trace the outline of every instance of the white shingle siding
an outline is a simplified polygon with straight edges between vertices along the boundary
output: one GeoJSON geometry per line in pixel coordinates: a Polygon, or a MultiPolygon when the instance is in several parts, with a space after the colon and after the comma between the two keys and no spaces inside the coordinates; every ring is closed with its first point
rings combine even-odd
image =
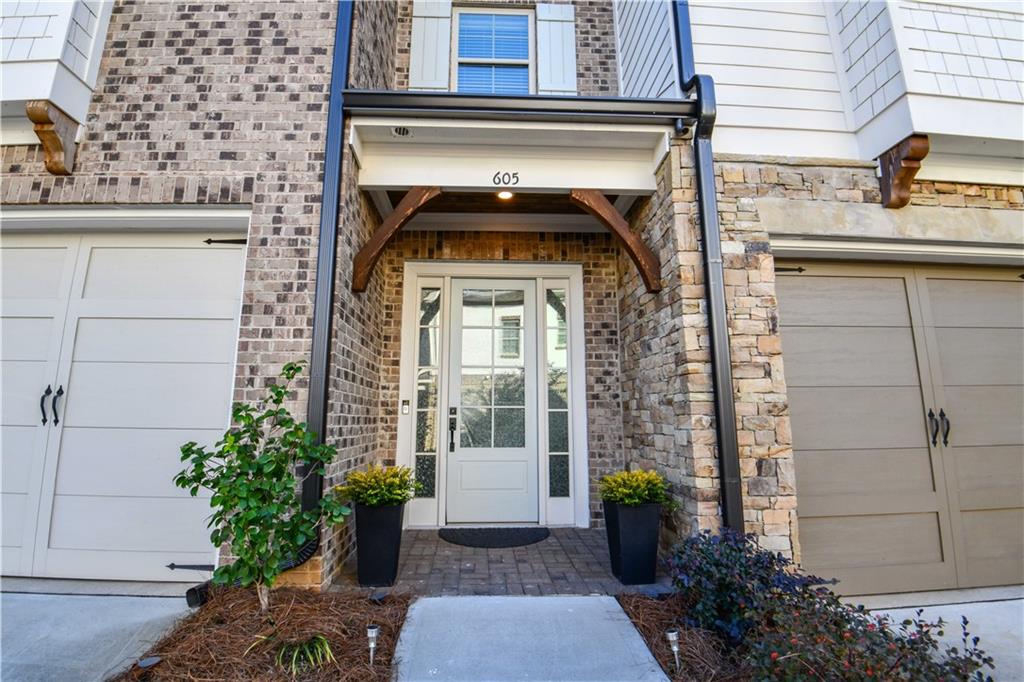
{"type": "Polygon", "coordinates": [[[614,4],[616,16],[616,36],[618,43],[620,93],[623,97],[674,98],[681,96],[676,77],[674,34],[669,3],[649,0],[617,0],[614,4]]]}
{"type": "Polygon", "coordinates": [[[895,101],[906,92],[892,23],[885,3],[879,0],[864,1],[850,0],[834,6],[835,10],[835,23],[840,44],[836,47],[841,51],[841,61],[849,88],[854,127],[859,128],[895,101]]]}
{"type": "Polygon", "coordinates": [[[989,9],[989,5],[978,6],[965,2],[963,6],[944,3],[902,0],[896,5],[910,57],[911,91],[916,92],[1012,102],[1024,102],[1020,85],[1024,77],[1024,15],[1011,11],[1015,6],[1011,3],[1005,3],[1006,12],[989,9]]]}
{"type": "Polygon", "coordinates": [[[22,61],[59,60],[81,79],[85,80],[88,74],[89,58],[96,35],[100,6],[98,2],[83,2],[79,0],[74,2],[17,2],[7,1],[0,3],[0,55],[3,61],[22,61]]]}

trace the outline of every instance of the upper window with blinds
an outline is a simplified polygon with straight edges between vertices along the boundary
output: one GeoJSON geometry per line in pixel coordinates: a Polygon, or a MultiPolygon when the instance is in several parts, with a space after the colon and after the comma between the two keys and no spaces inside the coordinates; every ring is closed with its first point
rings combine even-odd
{"type": "Polygon", "coordinates": [[[531,10],[453,9],[454,27],[452,45],[452,90],[463,93],[514,95],[525,95],[534,92],[534,39],[533,14],[531,10]]]}

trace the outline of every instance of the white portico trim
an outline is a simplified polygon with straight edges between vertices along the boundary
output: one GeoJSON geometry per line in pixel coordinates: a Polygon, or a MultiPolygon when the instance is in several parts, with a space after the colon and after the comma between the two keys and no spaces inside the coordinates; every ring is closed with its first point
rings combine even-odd
{"type": "Polygon", "coordinates": [[[408,261],[404,270],[401,359],[396,463],[419,469],[419,478],[433,483],[433,490],[415,498],[407,506],[405,521],[407,527],[439,527],[447,525],[446,507],[448,454],[448,408],[457,402],[449,394],[447,381],[439,381],[433,419],[436,426],[427,447],[416,445],[417,411],[423,411],[417,401],[417,374],[419,369],[417,339],[420,329],[421,292],[426,288],[440,291],[440,309],[438,325],[437,376],[449,376],[453,281],[468,279],[493,281],[530,280],[536,282],[533,327],[539,331],[538,356],[534,364],[536,397],[532,402],[537,413],[535,432],[526,434],[537,453],[537,524],[547,526],[589,527],[589,466],[587,440],[583,314],[582,265],[569,263],[408,261]],[[566,346],[568,364],[568,494],[552,485],[548,434],[547,345],[543,340],[548,324],[545,301],[551,290],[565,292],[566,346]]]}
{"type": "Polygon", "coordinates": [[[655,171],[668,153],[671,128],[664,125],[498,120],[434,119],[395,117],[352,116],[349,144],[359,168],[359,185],[378,201],[379,193],[419,186],[438,186],[444,191],[493,191],[505,189],[521,192],[566,193],[574,187],[596,187],[609,194],[636,196],[649,195],[656,190],[655,171]]]}

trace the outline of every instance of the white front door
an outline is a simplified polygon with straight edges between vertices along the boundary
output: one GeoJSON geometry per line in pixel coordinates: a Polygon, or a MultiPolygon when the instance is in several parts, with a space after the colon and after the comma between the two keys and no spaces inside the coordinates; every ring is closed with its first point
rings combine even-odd
{"type": "Polygon", "coordinates": [[[536,281],[530,280],[453,279],[452,290],[448,400],[443,445],[447,448],[446,523],[534,523],[539,522],[537,414],[538,410],[537,369],[536,281]]]}

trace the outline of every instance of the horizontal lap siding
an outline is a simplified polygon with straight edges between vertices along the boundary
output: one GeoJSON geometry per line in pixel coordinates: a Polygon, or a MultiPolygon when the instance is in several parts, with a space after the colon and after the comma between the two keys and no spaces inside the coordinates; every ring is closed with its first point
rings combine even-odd
{"type": "Polygon", "coordinates": [[[761,5],[694,2],[690,8],[695,57],[698,72],[711,74],[716,83],[719,125],[770,128],[845,132],[847,128],[842,97],[824,7],[818,3],[766,3],[761,5]]]}
{"type": "Polygon", "coordinates": [[[653,2],[641,0],[616,1],[617,36],[619,45],[620,88],[623,97],[673,98],[681,96],[676,81],[674,61],[674,42],[671,13],[668,2],[653,2]]]}

